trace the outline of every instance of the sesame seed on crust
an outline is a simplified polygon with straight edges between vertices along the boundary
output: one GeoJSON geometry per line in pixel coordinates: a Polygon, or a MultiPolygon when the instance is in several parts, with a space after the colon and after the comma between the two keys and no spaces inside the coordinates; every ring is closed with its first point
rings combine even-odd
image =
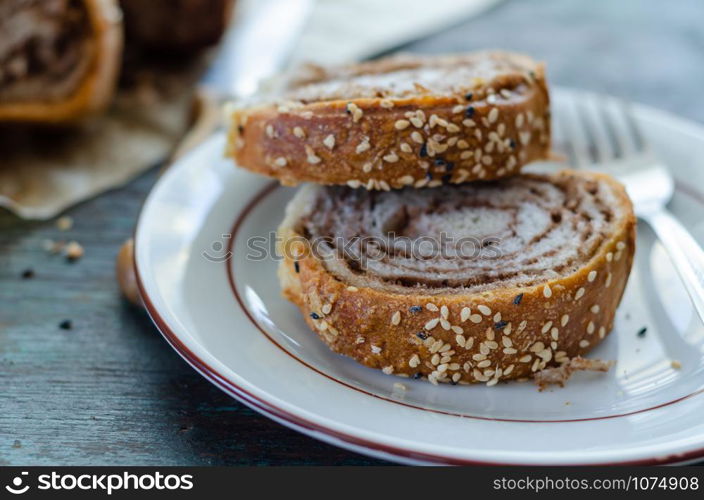
{"type": "MultiPolygon", "coordinates": [[[[415,57],[399,66],[396,58],[362,63],[354,74],[370,78],[414,66],[461,67],[467,61],[487,59],[502,68],[496,82],[484,77],[471,78],[467,88],[478,85],[472,92],[461,90],[453,101],[448,102],[446,92],[434,93],[432,85],[415,86],[401,97],[388,89],[380,95],[340,95],[338,99],[318,98],[314,95],[298,98],[304,87],[292,87],[285,90],[286,96],[250,107],[236,105],[229,108],[228,153],[241,167],[279,179],[287,185],[309,182],[346,185],[349,180],[359,180],[362,185],[376,190],[384,182],[392,188],[404,187],[395,180],[409,175],[415,178],[414,187],[420,188],[441,186],[440,179],[424,180],[418,174],[418,160],[424,157],[434,158],[440,155],[463,173],[453,174],[444,182],[463,183],[479,179],[491,180],[514,174],[527,162],[547,158],[550,149],[549,138],[548,94],[542,68],[526,58],[513,54],[488,53],[433,58],[415,57]],[[515,69],[530,65],[537,76],[535,80],[525,80],[525,72],[515,69]],[[477,148],[485,152],[474,162],[466,152],[477,148]],[[364,168],[366,164],[380,165],[383,160],[383,167],[378,174],[364,168]],[[270,158],[286,158],[284,169],[270,158]],[[485,168],[473,169],[477,162],[485,168]],[[304,145],[314,150],[311,155],[304,145]],[[488,99],[486,95],[502,97],[488,99]]],[[[309,88],[338,80],[335,68],[322,68],[321,73],[308,82],[309,88]]]]}
{"type": "MultiPolygon", "coordinates": [[[[546,369],[558,366],[596,346],[610,331],[619,300],[627,279],[634,248],[635,219],[629,219],[612,234],[608,235],[595,256],[570,275],[527,286],[502,288],[482,293],[424,293],[393,294],[333,275],[313,253],[296,254],[300,272],[294,271],[294,261],[285,255],[281,264],[285,295],[303,310],[305,320],[322,341],[335,351],[379,370],[391,366],[394,375],[427,379],[431,384],[450,383],[457,384],[499,382],[530,377],[546,369]],[[617,241],[624,241],[621,260],[607,260],[606,253],[615,250],[617,241]],[[587,280],[592,271],[597,271],[593,281],[587,280]],[[611,275],[610,288],[603,286],[611,275]],[[314,319],[309,313],[316,313],[319,319],[314,319]],[[546,298],[545,287],[551,289],[546,298]]],[[[302,237],[292,226],[285,226],[279,231],[284,241],[302,237]]]]}

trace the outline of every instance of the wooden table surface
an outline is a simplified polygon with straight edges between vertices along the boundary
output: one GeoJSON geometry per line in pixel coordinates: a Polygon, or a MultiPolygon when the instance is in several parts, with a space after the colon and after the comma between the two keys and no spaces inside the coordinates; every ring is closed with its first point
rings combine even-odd
{"type": "MultiPolygon", "coordinates": [[[[51,223],[24,222],[5,212],[0,212],[0,465],[83,465],[379,464],[383,463],[318,442],[270,421],[228,397],[198,375],[164,342],[144,312],[122,301],[114,277],[114,259],[121,242],[130,235],[141,204],[156,178],[155,169],[126,186],[78,206],[68,212],[76,224],[64,234],[51,223]],[[48,256],[40,243],[46,239],[77,239],[86,249],[85,257],[71,264],[59,256],[48,256]],[[35,271],[31,279],[22,279],[26,268],[35,271]],[[63,330],[59,324],[70,319],[73,328],[63,330]]],[[[704,122],[704,29],[704,2],[698,0],[671,2],[632,0],[611,1],[551,0],[527,1],[515,0],[500,4],[482,15],[406,47],[410,51],[435,52],[495,47],[523,50],[547,61],[551,82],[624,96],[704,122]]]]}

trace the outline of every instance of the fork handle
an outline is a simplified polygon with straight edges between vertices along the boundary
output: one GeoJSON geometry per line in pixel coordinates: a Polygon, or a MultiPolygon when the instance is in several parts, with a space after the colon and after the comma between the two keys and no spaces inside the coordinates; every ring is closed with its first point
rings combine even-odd
{"type": "Polygon", "coordinates": [[[671,214],[664,209],[643,217],[650,225],[667,251],[674,265],[684,284],[686,289],[701,320],[704,321],[704,251],[683,225],[671,214]]]}

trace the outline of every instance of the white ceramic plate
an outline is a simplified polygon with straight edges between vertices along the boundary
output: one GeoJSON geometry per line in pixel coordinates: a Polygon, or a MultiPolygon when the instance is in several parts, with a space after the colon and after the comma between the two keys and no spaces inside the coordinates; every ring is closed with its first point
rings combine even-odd
{"type": "MultiPolygon", "coordinates": [[[[511,383],[494,386],[441,386],[385,375],[332,353],[309,331],[297,309],[281,297],[273,258],[251,259],[257,251],[247,247],[266,242],[282,218],[284,206],[295,191],[235,168],[222,157],[225,136],[218,134],[172,167],[158,182],[145,203],[136,232],[136,269],[147,310],[169,343],[203,376],[242,402],[285,425],[328,442],[374,456],[407,463],[576,464],[668,463],[704,459],[704,327],[699,321],[667,257],[648,228],[640,224],[636,261],[612,334],[592,353],[594,357],[617,360],[617,366],[606,375],[578,374],[564,387],[538,393],[533,383],[511,383]],[[648,327],[645,336],[636,335],[642,327],[648,327]],[[674,359],[682,365],[678,370],[671,365],[674,359]],[[408,390],[393,386],[401,381],[408,390]]],[[[652,109],[636,106],[637,120],[661,157],[671,165],[679,185],[671,209],[704,243],[704,169],[698,163],[704,156],[704,127],[652,109]]],[[[560,107],[561,93],[557,91],[553,104],[560,107]]]]}

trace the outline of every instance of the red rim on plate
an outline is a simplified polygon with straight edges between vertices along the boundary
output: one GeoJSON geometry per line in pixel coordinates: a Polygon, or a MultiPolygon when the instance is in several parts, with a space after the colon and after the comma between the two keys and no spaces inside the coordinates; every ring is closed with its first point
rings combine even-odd
{"type": "MultiPolygon", "coordinates": [[[[209,365],[182,342],[159,313],[147,292],[135,257],[134,266],[136,279],[145,308],[157,328],[171,346],[194,368],[212,383],[228,394],[256,410],[265,414],[270,414],[293,426],[317,433],[321,433],[336,440],[358,447],[395,456],[403,459],[451,465],[532,465],[530,464],[479,461],[433,454],[392,446],[338,431],[295,415],[264,400],[235,383],[209,365]]],[[[345,386],[374,397],[397,404],[401,404],[415,409],[435,412],[453,416],[460,416],[452,413],[420,407],[387,399],[349,385],[311,366],[288,351],[270,337],[251,315],[243,303],[235,285],[231,267],[226,261],[228,280],[238,304],[253,325],[273,343],[287,354],[317,373],[345,386]]],[[[683,453],[670,455],[660,458],[652,458],[604,463],[596,463],[593,465],[653,465],[677,463],[704,458],[704,448],[683,453]]],[[[546,421],[503,419],[473,416],[461,416],[482,420],[541,423],[558,423],[617,418],[652,410],[674,404],[702,393],[704,389],[660,405],[623,414],[579,419],[546,421]]],[[[230,244],[232,248],[240,225],[255,206],[278,185],[271,183],[253,197],[240,213],[234,224],[230,244]]],[[[681,191],[699,201],[704,201],[704,196],[689,189],[681,191]]],[[[141,219],[140,215],[135,233],[137,233],[141,219]]],[[[574,463],[568,465],[592,465],[581,463],[574,463]]]]}

